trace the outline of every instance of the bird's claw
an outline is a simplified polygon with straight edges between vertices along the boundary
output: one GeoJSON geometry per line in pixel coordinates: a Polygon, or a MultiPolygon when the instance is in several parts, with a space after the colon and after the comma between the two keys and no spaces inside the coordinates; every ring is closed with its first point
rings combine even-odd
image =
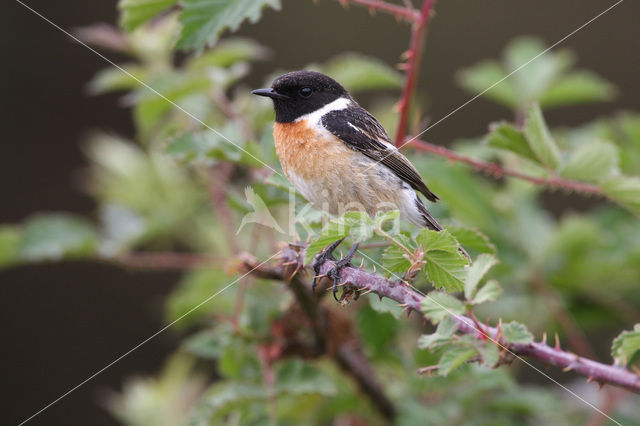
{"type": "Polygon", "coordinates": [[[348,252],[347,256],[336,261],[332,254],[333,250],[345,239],[343,238],[333,243],[317,256],[314,265],[314,269],[315,275],[312,284],[312,290],[314,291],[317,284],[317,278],[321,277],[320,272],[320,267],[324,262],[326,260],[331,260],[335,262],[333,267],[327,272],[326,277],[332,280],[333,284],[332,290],[333,296],[336,301],[340,301],[337,297],[338,287],[338,283],[340,279],[341,269],[351,264],[351,261],[358,247],[358,243],[355,243],[348,252]]]}

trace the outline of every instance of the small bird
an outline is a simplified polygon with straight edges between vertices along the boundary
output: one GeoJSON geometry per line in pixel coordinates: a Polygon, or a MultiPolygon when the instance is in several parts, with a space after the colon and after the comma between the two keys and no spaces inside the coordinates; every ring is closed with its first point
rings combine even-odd
{"type": "MultiPolygon", "coordinates": [[[[294,71],[276,78],[270,88],[254,90],[253,94],[272,98],[275,111],[274,137],[276,150],[285,174],[294,187],[316,208],[338,215],[350,210],[363,210],[373,217],[378,211],[400,210],[401,218],[417,225],[438,231],[443,229],[430,213],[416,191],[420,192],[428,201],[435,202],[439,199],[426,185],[418,172],[408,159],[396,149],[386,131],[376,118],[356,102],[344,87],[331,78],[319,72],[307,71],[294,71]]],[[[357,247],[354,243],[347,257],[337,262],[329,277],[334,280],[334,298],[340,268],[348,264],[357,247]]],[[[331,255],[336,243],[323,252],[331,255]]]]}

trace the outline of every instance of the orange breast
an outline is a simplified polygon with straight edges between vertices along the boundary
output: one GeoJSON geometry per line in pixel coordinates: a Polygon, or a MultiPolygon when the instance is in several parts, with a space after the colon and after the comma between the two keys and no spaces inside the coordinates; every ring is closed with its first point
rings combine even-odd
{"type": "Polygon", "coordinates": [[[302,179],[309,181],[316,181],[320,180],[337,167],[348,166],[353,151],[349,150],[342,142],[332,135],[318,132],[308,126],[308,122],[304,121],[289,123],[274,123],[274,137],[276,150],[284,172],[289,178],[291,173],[302,179]]]}

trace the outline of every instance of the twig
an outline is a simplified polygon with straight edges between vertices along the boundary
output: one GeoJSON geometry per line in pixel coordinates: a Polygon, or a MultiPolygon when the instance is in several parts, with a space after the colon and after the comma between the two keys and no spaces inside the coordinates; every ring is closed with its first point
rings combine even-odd
{"type": "Polygon", "coordinates": [[[347,6],[349,4],[355,4],[367,7],[371,11],[381,11],[393,15],[397,18],[406,20],[410,22],[418,22],[420,19],[420,13],[414,9],[404,7],[378,0],[338,0],[343,6],[347,6]]]}
{"type": "Polygon", "coordinates": [[[406,52],[407,62],[404,67],[406,73],[404,86],[402,95],[398,103],[399,114],[400,113],[395,142],[396,146],[400,146],[403,142],[406,135],[412,99],[416,85],[428,23],[430,18],[435,0],[424,0],[424,2],[419,15],[419,19],[414,23],[411,36],[410,49],[406,52]]]}
{"type": "Polygon", "coordinates": [[[487,162],[471,158],[460,154],[441,146],[435,145],[418,139],[409,141],[406,146],[447,158],[451,161],[465,163],[493,177],[499,178],[503,176],[509,176],[528,181],[534,184],[554,188],[560,188],[584,194],[589,194],[606,197],[601,187],[592,184],[554,177],[548,178],[541,178],[527,175],[523,173],[503,167],[496,163],[492,162],[487,162]]]}
{"type": "Polygon", "coordinates": [[[239,246],[236,235],[233,231],[235,227],[233,220],[231,211],[226,200],[227,186],[235,165],[231,163],[219,163],[213,171],[212,169],[209,185],[209,194],[212,208],[219,218],[227,240],[232,250],[236,255],[239,251],[239,246]]]}
{"type": "Polygon", "coordinates": [[[168,252],[132,252],[119,255],[107,260],[112,261],[116,263],[130,268],[143,269],[163,270],[176,269],[180,270],[187,269],[191,269],[197,267],[212,266],[224,262],[223,258],[206,254],[190,253],[168,252]]]}
{"type": "MultiPolygon", "coordinates": [[[[451,315],[457,324],[459,332],[479,337],[488,337],[506,347],[515,355],[530,357],[561,368],[565,371],[573,371],[601,384],[611,384],[640,394],[640,376],[620,367],[600,363],[557,348],[548,346],[546,342],[516,343],[510,344],[502,341],[499,330],[494,327],[485,326],[479,331],[472,319],[463,315],[451,315]]],[[[404,284],[390,281],[380,276],[366,272],[354,267],[346,267],[341,270],[342,280],[359,289],[365,290],[393,300],[410,309],[421,312],[420,308],[423,296],[404,284]]],[[[283,276],[279,269],[264,265],[256,269],[255,273],[265,277],[278,277],[282,280],[283,276]]],[[[283,262],[299,262],[300,254],[292,249],[283,249],[283,262]]],[[[320,274],[326,274],[333,266],[333,262],[328,260],[319,266],[320,274]]],[[[257,265],[246,265],[253,267],[257,265]]]]}

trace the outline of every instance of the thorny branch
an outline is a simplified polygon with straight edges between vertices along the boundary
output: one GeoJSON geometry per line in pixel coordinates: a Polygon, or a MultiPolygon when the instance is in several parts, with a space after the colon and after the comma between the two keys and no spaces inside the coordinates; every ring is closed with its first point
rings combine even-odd
{"type": "Polygon", "coordinates": [[[406,53],[407,63],[402,65],[406,73],[404,86],[402,95],[398,103],[399,119],[395,141],[396,146],[400,146],[403,142],[406,135],[411,107],[412,98],[415,91],[425,38],[426,38],[426,31],[430,16],[431,16],[435,0],[425,0],[420,12],[418,21],[415,22],[412,29],[410,48],[406,53]]]}
{"type": "Polygon", "coordinates": [[[436,145],[420,140],[409,140],[405,141],[407,147],[411,147],[417,150],[431,153],[443,157],[447,158],[452,161],[467,164],[491,176],[498,178],[505,176],[509,176],[528,181],[537,185],[553,188],[560,188],[575,192],[605,197],[606,196],[601,187],[592,184],[554,177],[546,178],[533,177],[517,171],[505,168],[498,164],[493,162],[486,162],[468,157],[441,146],[436,145]]]}
{"type": "MultiPolygon", "coordinates": [[[[545,363],[559,367],[565,372],[573,371],[601,384],[611,384],[640,394],[640,376],[620,367],[600,363],[563,350],[557,345],[553,347],[547,345],[545,341],[524,344],[514,343],[506,343],[500,339],[500,332],[498,328],[479,324],[467,316],[461,315],[452,315],[458,326],[459,332],[485,339],[489,338],[514,354],[537,359],[545,363]]],[[[418,293],[403,283],[390,281],[382,277],[354,267],[344,267],[341,272],[342,280],[355,288],[375,293],[380,296],[389,298],[399,303],[410,310],[421,312],[421,303],[425,296],[418,293]]],[[[246,268],[256,268],[254,273],[263,277],[286,281],[286,276],[282,271],[282,266],[275,267],[266,265],[246,264],[246,268]]],[[[287,248],[282,251],[282,261],[295,270],[302,268],[301,256],[299,251],[293,248],[287,248]]],[[[308,293],[309,283],[302,280],[299,272],[295,277],[295,282],[308,293]]],[[[320,267],[320,274],[326,274],[332,267],[334,262],[327,260],[320,267]]],[[[317,307],[322,306],[311,300],[306,302],[317,307]]]]}

